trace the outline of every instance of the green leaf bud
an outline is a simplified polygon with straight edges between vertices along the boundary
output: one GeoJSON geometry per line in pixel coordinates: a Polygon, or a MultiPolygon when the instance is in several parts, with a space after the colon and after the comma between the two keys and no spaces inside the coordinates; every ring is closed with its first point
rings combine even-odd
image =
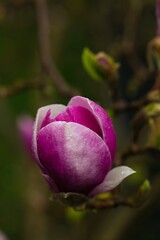
{"type": "Polygon", "coordinates": [[[117,77],[117,71],[119,67],[119,64],[115,62],[113,58],[109,55],[103,52],[98,52],[100,53],[95,54],[92,52],[87,48],[85,48],[82,54],[82,59],[83,65],[90,77],[97,81],[111,80],[115,80],[117,77]]]}

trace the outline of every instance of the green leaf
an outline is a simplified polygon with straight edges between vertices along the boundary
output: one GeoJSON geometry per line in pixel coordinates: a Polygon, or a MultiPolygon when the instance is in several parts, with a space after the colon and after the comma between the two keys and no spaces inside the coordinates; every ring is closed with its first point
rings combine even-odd
{"type": "Polygon", "coordinates": [[[99,82],[103,80],[103,78],[99,71],[98,70],[97,63],[95,58],[95,54],[94,54],[87,48],[86,47],[83,51],[82,56],[82,62],[84,67],[87,72],[94,80],[99,81],[99,82]]]}

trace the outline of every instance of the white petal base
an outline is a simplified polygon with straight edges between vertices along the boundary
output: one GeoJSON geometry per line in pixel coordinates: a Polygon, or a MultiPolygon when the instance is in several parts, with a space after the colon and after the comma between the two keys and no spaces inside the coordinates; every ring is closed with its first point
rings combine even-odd
{"type": "Polygon", "coordinates": [[[132,169],[126,166],[120,166],[115,168],[114,168],[110,171],[109,172],[101,184],[100,184],[91,191],[89,195],[92,196],[96,195],[100,193],[109,191],[113,189],[117,186],[127,177],[136,172],[132,169]]]}

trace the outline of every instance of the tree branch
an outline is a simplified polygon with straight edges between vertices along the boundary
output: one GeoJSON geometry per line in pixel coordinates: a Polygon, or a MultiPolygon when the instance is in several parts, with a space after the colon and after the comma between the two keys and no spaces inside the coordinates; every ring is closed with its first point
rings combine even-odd
{"type": "Polygon", "coordinates": [[[12,96],[18,93],[29,90],[35,89],[39,89],[43,87],[43,84],[37,81],[24,82],[20,81],[22,82],[17,82],[13,84],[14,85],[8,87],[2,86],[0,86],[0,99],[6,98],[7,97],[12,96]]]}
{"type": "Polygon", "coordinates": [[[156,102],[160,102],[160,91],[159,89],[157,90],[151,91],[150,93],[143,98],[133,101],[129,103],[128,103],[124,101],[120,101],[116,102],[113,106],[113,110],[116,112],[126,111],[135,109],[139,109],[144,106],[150,103],[156,102]]]}
{"type": "Polygon", "coordinates": [[[38,32],[38,36],[40,51],[42,68],[45,73],[49,75],[55,84],[60,93],[72,97],[70,96],[79,95],[78,91],[70,87],[65,81],[60,73],[57,69],[53,61],[51,54],[51,50],[50,33],[49,19],[47,5],[46,0],[35,0],[35,3],[37,15],[38,32]]]}
{"type": "Polygon", "coordinates": [[[113,199],[111,198],[106,201],[89,201],[86,207],[88,209],[94,209],[98,210],[103,209],[113,208],[121,206],[132,207],[134,206],[132,202],[133,201],[128,200],[130,199],[113,198],[113,199]]]}
{"type": "Polygon", "coordinates": [[[129,157],[132,156],[147,154],[150,154],[152,156],[157,153],[160,154],[160,149],[154,147],[150,147],[140,148],[138,146],[134,145],[132,145],[128,150],[123,153],[122,153],[121,157],[122,161],[123,161],[129,157]]]}

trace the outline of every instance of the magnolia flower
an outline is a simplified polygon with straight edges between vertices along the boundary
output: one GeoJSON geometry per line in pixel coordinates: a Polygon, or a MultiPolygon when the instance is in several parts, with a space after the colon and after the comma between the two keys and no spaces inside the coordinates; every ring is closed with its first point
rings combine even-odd
{"type": "Polygon", "coordinates": [[[33,146],[36,159],[39,166],[45,178],[54,192],[71,192],[82,193],[89,196],[95,195],[99,193],[108,191],[114,188],[125,178],[135,172],[132,169],[126,166],[117,167],[111,170],[112,163],[114,159],[116,148],[116,134],[111,120],[104,109],[92,101],[86,98],[80,96],[76,96],[71,99],[67,106],[56,104],[46,106],[39,109],[36,117],[33,136],[33,146]]]}
{"type": "Polygon", "coordinates": [[[24,115],[20,117],[19,117],[17,121],[17,126],[19,131],[20,137],[25,148],[28,152],[31,157],[33,157],[32,145],[32,141],[33,131],[34,121],[32,117],[28,115],[24,115]]]}

